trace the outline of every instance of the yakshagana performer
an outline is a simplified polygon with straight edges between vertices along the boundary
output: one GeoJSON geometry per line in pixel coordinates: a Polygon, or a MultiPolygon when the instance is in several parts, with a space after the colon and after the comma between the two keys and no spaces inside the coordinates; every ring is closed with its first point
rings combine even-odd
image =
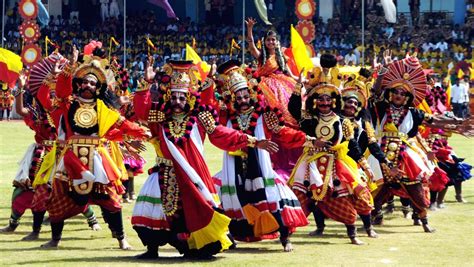
{"type": "MultiPolygon", "coordinates": [[[[376,223],[381,223],[383,217],[381,210],[383,204],[393,193],[404,198],[409,198],[413,209],[421,221],[425,232],[431,232],[435,231],[428,224],[427,213],[426,209],[429,205],[429,201],[423,185],[433,173],[427,165],[424,154],[415,140],[418,133],[418,127],[424,123],[434,123],[433,127],[456,121],[433,116],[413,107],[419,104],[426,94],[426,77],[416,57],[409,57],[405,59],[396,61],[388,65],[388,71],[383,77],[381,89],[376,91],[374,99],[378,99],[371,107],[372,124],[379,139],[379,143],[387,158],[391,162],[381,164],[369,156],[369,162],[375,174],[376,181],[380,186],[374,194],[374,200],[375,208],[372,213],[376,223]],[[394,177],[390,172],[390,167],[396,166],[402,171],[394,177]]],[[[434,159],[433,151],[428,151],[427,156],[430,160],[434,159]]]]}
{"type": "Polygon", "coordinates": [[[124,168],[121,155],[116,141],[121,141],[124,137],[131,136],[140,140],[148,136],[145,130],[121,117],[119,113],[109,108],[104,101],[108,102],[107,83],[106,73],[97,58],[91,57],[77,68],[78,51],[74,47],[73,58],[70,62],[58,76],[56,86],[56,101],[50,102],[49,91],[40,92],[41,100],[44,107],[50,108],[54,121],[58,122],[59,128],[59,136],[66,144],[60,155],[56,168],[56,174],[52,186],[52,193],[47,208],[51,221],[52,239],[41,247],[57,247],[61,239],[65,220],[81,212],[90,204],[100,205],[104,219],[108,224],[113,236],[118,240],[120,249],[132,249],[125,238],[122,219],[122,210],[120,202],[123,189],[120,181],[124,168]]]}
{"type": "MultiPolygon", "coordinates": [[[[132,223],[140,238],[148,250],[138,258],[158,258],[158,248],[168,243],[173,246],[186,257],[195,257],[208,258],[221,251],[228,249],[233,244],[227,235],[230,218],[216,211],[220,206],[220,201],[203,155],[203,141],[206,134],[213,145],[225,150],[235,151],[248,146],[268,149],[270,142],[250,136],[217,124],[216,119],[217,114],[210,107],[200,106],[197,81],[191,68],[192,61],[171,61],[164,68],[167,74],[156,78],[160,83],[161,92],[152,92],[162,95],[155,103],[153,94],[145,87],[134,95],[134,105],[141,108],[135,110],[137,117],[147,122],[152,134],[157,156],[157,163],[149,172],[150,176],[142,187],[133,211],[132,223]]],[[[147,69],[146,80],[150,81],[156,75],[150,65],[147,69]]]]}
{"type": "Polygon", "coordinates": [[[4,111],[6,111],[6,117],[9,122],[10,119],[10,115],[12,108],[14,100],[14,97],[11,92],[12,90],[8,85],[7,83],[0,82],[0,121],[2,121],[4,116],[4,111]]]}
{"type": "Polygon", "coordinates": [[[370,172],[368,165],[363,157],[354,135],[354,130],[351,122],[347,119],[343,119],[334,112],[341,109],[340,94],[337,88],[331,84],[321,84],[309,90],[305,102],[306,108],[302,111],[302,99],[301,92],[302,84],[298,84],[297,89],[290,98],[289,109],[292,115],[299,121],[301,129],[307,134],[316,138],[315,148],[306,148],[291,176],[290,182],[292,182],[293,190],[298,197],[307,216],[313,211],[318,229],[310,235],[322,235],[325,227],[324,220],[325,216],[345,224],[348,236],[353,244],[359,245],[363,243],[357,237],[355,223],[358,214],[368,215],[372,209],[371,196],[366,184],[362,180],[358,171],[357,163],[347,155],[352,155],[366,172],[370,172]]]}
{"type": "MultiPolygon", "coordinates": [[[[35,133],[35,144],[30,145],[22,159],[19,163],[20,167],[13,182],[15,188],[12,197],[12,210],[8,226],[0,230],[0,232],[13,232],[18,227],[20,220],[26,209],[31,209],[33,214],[32,232],[22,239],[23,241],[38,240],[46,209],[46,205],[50,195],[51,188],[47,181],[40,184],[36,178],[41,172],[41,168],[44,161],[50,160],[56,156],[54,151],[49,156],[48,154],[56,145],[57,134],[55,125],[52,123],[50,115],[36,101],[29,91],[24,90],[27,80],[27,76],[22,72],[19,77],[19,87],[12,92],[15,98],[16,113],[23,117],[24,121],[35,133]]],[[[90,207],[83,213],[87,218],[88,224],[94,230],[101,230],[93,210],[90,207]]]]}
{"type": "MultiPolygon", "coordinates": [[[[237,240],[248,241],[257,241],[267,238],[277,238],[275,233],[278,229],[280,235],[280,240],[286,252],[293,250],[289,237],[296,227],[305,226],[309,223],[295,195],[286,184],[287,180],[274,171],[269,153],[264,150],[249,147],[233,152],[224,152],[223,164],[221,172],[217,174],[216,184],[222,199],[222,205],[225,212],[232,220],[229,228],[231,233],[237,240]]],[[[256,83],[249,84],[238,61],[232,60],[220,66],[218,70],[223,80],[222,88],[224,99],[227,105],[226,112],[220,114],[221,124],[255,137],[259,140],[268,138],[277,143],[279,147],[294,148],[301,148],[307,143],[312,146],[311,139],[309,143],[304,133],[285,126],[280,112],[267,106],[263,102],[263,96],[256,83]]]]}

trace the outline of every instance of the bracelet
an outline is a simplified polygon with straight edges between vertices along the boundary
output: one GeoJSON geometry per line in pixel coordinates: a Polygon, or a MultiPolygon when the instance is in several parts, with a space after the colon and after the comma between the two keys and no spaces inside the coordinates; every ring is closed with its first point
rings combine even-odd
{"type": "Polygon", "coordinates": [[[257,142],[257,138],[253,136],[247,135],[247,140],[248,142],[247,146],[253,148],[256,146],[257,142]]]}
{"type": "Polygon", "coordinates": [[[379,75],[383,75],[387,73],[388,72],[388,68],[386,68],[382,66],[381,67],[378,71],[377,74],[379,75]]]}
{"type": "Polygon", "coordinates": [[[17,97],[21,94],[25,92],[26,91],[22,88],[17,88],[19,87],[15,88],[11,91],[12,95],[16,98],[17,97]]]}

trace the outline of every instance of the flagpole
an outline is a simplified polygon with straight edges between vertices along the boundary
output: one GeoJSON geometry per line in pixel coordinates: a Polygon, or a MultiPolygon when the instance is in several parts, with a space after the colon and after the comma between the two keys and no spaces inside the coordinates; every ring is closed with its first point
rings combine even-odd
{"type": "Polygon", "coordinates": [[[124,48],[123,55],[123,67],[126,68],[126,61],[127,55],[126,48],[127,50],[126,37],[126,0],[124,0],[123,17],[124,32],[123,33],[124,37],[123,38],[123,50],[124,48]]]}
{"type": "Polygon", "coordinates": [[[2,3],[2,17],[1,15],[2,19],[2,38],[1,45],[3,49],[4,47],[4,36],[5,20],[5,16],[4,18],[5,12],[5,1],[7,0],[3,0],[2,3]]]}
{"type": "Polygon", "coordinates": [[[243,7],[242,24],[242,57],[242,64],[245,64],[245,31],[245,0],[243,0],[243,7]]]}
{"type": "Polygon", "coordinates": [[[361,19],[362,23],[362,66],[365,67],[365,22],[365,0],[363,0],[361,1],[362,5],[362,15],[361,19]]]}

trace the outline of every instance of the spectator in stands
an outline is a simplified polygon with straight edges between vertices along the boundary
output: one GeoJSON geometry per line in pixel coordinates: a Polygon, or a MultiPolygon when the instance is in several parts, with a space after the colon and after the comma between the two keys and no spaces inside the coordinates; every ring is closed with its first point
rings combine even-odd
{"type": "Polygon", "coordinates": [[[469,115],[468,105],[469,103],[469,97],[468,86],[464,83],[460,83],[460,79],[456,78],[455,80],[455,84],[452,86],[451,91],[451,101],[453,108],[454,115],[460,118],[467,118],[469,115]]]}

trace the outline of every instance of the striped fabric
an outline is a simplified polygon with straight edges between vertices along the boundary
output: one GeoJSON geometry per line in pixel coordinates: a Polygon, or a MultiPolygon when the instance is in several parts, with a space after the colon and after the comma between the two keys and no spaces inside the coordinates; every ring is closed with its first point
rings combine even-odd
{"type": "Polygon", "coordinates": [[[150,175],[143,185],[139,194],[137,198],[136,203],[133,210],[132,217],[131,221],[133,226],[139,226],[144,227],[155,230],[160,230],[164,229],[169,230],[169,225],[166,219],[166,216],[163,207],[161,197],[161,193],[159,181],[159,176],[157,172],[150,175]]]}

